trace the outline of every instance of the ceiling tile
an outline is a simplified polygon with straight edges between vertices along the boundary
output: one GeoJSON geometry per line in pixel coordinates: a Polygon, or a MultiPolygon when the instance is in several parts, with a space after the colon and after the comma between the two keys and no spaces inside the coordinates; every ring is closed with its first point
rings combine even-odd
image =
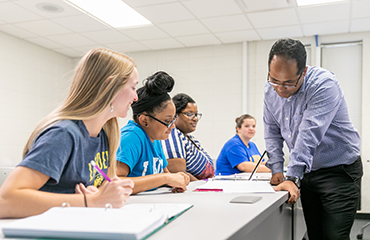
{"type": "Polygon", "coordinates": [[[92,17],[88,15],[81,14],[81,15],[66,17],[54,19],[51,20],[69,29],[78,33],[83,32],[96,31],[103,30],[107,30],[111,29],[110,27],[92,17]]]}
{"type": "Polygon", "coordinates": [[[261,12],[251,13],[247,13],[247,16],[250,21],[255,28],[268,28],[284,26],[294,25],[298,24],[298,21],[296,13],[294,9],[290,8],[288,9],[277,10],[271,11],[261,12]]]}
{"type": "Polygon", "coordinates": [[[56,42],[66,46],[72,47],[76,47],[86,45],[93,45],[97,43],[78,34],[67,34],[65,35],[52,36],[46,37],[49,39],[56,42]]]}
{"type": "Polygon", "coordinates": [[[239,0],[240,2],[244,3],[245,9],[245,11],[262,11],[274,9],[283,8],[289,7],[289,4],[287,0],[265,0],[261,1],[251,0],[239,0]]]}
{"type": "Polygon", "coordinates": [[[119,32],[115,30],[107,30],[103,31],[98,31],[82,33],[80,34],[101,44],[111,43],[115,43],[132,41],[132,39],[131,39],[119,32]]]}
{"type": "Polygon", "coordinates": [[[303,34],[299,25],[292,25],[294,26],[278,27],[266,29],[261,29],[257,30],[259,34],[263,40],[272,39],[276,39],[290,37],[303,37],[303,34]]]}
{"type": "Polygon", "coordinates": [[[354,18],[361,18],[370,17],[370,10],[369,12],[370,6],[370,2],[369,0],[365,0],[363,1],[354,1],[352,7],[352,12],[351,16],[354,18]]]}
{"type": "Polygon", "coordinates": [[[185,46],[183,45],[177,41],[171,38],[166,38],[164,39],[148,40],[144,41],[140,41],[143,45],[153,50],[165,49],[176,48],[180,48],[185,46]]]}
{"type": "Polygon", "coordinates": [[[310,24],[303,24],[302,27],[304,35],[305,36],[322,35],[326,35],[340,33],[345,33],[349,32],[349,21],[337,21],[335,22],[320,23],[310,24]]]}
{"type": "Polygon", "coordinates": [[[20,7],[12,2],[7,2],[3,3],[0,3],[0,20],[10,23],[22,22],[35,20],[42,19],[42,17],[31,12],[21,7],[20,7]]]}
{"type": "Polygon", "coordinates": [[[364,18],[362,19],[355,19],[351,21],[350,31],[353,32],[359,32],[366,31],[370,31],[370,18],[364,18]]]}
{"type": "Polygon", "coordinates": [[[134,28],[128,28],[119,30],[119,32],[120,32],[131,38],[135,40],[145,40],[154,39],[170,37],[164,31],[153,25],[151,25],[149,26],[134,28]]]}
{"type": "Polygon", "coordinates": [[[49,19],[52,18],[67,17],[65,16],[77,15],[81,14],[81,11],[80,11],[74,7],[64,1],[58,0],[16,0],[18,1],[14,1],[14,3],[32,12],[49,19]],[[60,8],[64,11],[59,12],[47,11],[44,9],[48,6],[56,8],[60,8]]]}
{"type": "Polygon", "coordinates": [[[121,52],[130,52],[143,51],[150,50],[149,48],[144,46],[141,44],[137,42],[125,42],[125,43],[107,44],[105,45],[108,47],[116,51],[121,52]]]}
{"type": "Polygon", "coordinates": [[[79,52],[83,52],[84,54],[88,52],[93,49],[98,48],[106,48],[106,46],[100,44],[97,44],[93,45],[87,45],[76,47],[70,48],[79,52]]]}
{"type": "Polygon", "coordinates": [[[166,3],[177,2],[177,0],[124,0],[125,3],[132,7],[137,7],[151,5],[161,4],[166,3]]]}
{"type": "Polygon", "coordinates": [[[204,34],[209,33],[209,32],[205,26],[197,20],[188,20],[190,21],[185,21],[169,23],[158,24],[158,26],[172,36],[176,37],[179,36],[183,36],[200,34],[204,34]]]}
{"type": "Polygon", "coordinates": [[[141,7],[136,8],[136,10],[148,19],[154,23],[161,23],[179,21],[194,19],[194,17],[184,6],[177,2],[175,3],[171,3],[158,5],[154,5],[141,7]]]}
{"type": "Polygon", "coordinates": [[[321,22],[334,21],[345,20],[349,19],[350,13],[350,3],[342,3],[340,4],[333,4],[320,6],[304,7],[299,7],[298,6],[297,11],[299,15],[300,21],[302,24],[311,23],[321,22]]]}
{"type": "Polygon", "coordinates": [[[14,25],[24,29],[27,30],[31,31],[36,34],[42,36],[58,35],[63,34],[71,33],[73,32],[59,25],[48,20],[39,20],[37,21],[32,21],[14,24],[14,25]]]}
{"type": "Polygon", "coordinates": [[[204,23],[207,28],[211,30],[211,32],[221,32],[232,31],[241,30],[252,29],[252,27],[245,15],[241,14],[240,15],[226,16],[211,18],[203,19],[199,20],[204,23]]]}
{"type": "Polygon", "coordinates": [[[261,40],[260,36],[259,36],[255,30],[245,30],[241,31],[237,31],[220,33],[215,33],[216,37],[221,40],[222,43],[230,43],[248,41],[252,41],[261,40]]]}
{"type": "Polygon", "coordinates": [[[34,43],[43,47],[51,49],[59,48],[63,48],[66,47],[60,44],[50,40],[43,37],[38,37],[36,38],[32,38],[24,39],[30,42],[34,43]]]}
{"type": "Polygon", "coordinates": [[[59,48],[57,49],[53,49],[53,51],[60,53],[67,56],[74,57],[72,58],[82,57],[84,53],[83,52],[79,52],[75,50],[68,48],[59,48]]]}
{"type": "Polygon", "coordinates": [[[188,47],[195,46],[210,45],[221,44],[221,42],[215,37],[211,34],[206,34],[202,35],[190,36],[177,37],[176,39],[183,44],[188,47]]]}
{"type": "Polygon", "coordinates": [[[13,25],[5,24],[7,25],[0,25],[0,31],[4,32],[22,39],[27,38],[33,37],[37,37],[37,35],[35,34],[20,28],[13,25]]]}
{"type": "Polygon", "coordinates": [[[241,14],[242,12],[241,10],[234,0],[195,0],[191,1],[183,1],[182,4],[193,13],[196,17],[201,18],[203,18],[221,16],[236,14],[241,14]]]}

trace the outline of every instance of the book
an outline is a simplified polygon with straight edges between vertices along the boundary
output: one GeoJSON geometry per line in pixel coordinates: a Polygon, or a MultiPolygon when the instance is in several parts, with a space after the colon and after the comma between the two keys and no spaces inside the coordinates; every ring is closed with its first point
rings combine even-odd
{"type": "Polygon", "coordinates": [[[118,209],[108,208],[93,208],[71,207],[54,207],[41,214],[14,221],[3,226],[3,234],[8,237],[56,238],[91,239],[128,239],[133,240],[144,239],[192,207],[192,204],[128,204],[123,207],[118,209]]]}

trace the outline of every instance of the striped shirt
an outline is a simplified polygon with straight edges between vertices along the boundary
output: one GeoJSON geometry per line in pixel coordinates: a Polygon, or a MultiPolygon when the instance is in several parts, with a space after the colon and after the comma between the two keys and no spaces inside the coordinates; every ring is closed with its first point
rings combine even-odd
{"type": "Polygon", "coordinates": [[[360,155],[360,136],[350,120],[345,99],[344,94],[334,74],[322,68],[316,67],[308,67],[306,75],[300,88],[295,94],[288,98],[282,98],[277,94],[269,83],[265,83],[264,110],[264,124],[266,148],[268,153],[269,161],[265,164],[272,170],[272,174],[279,172],[283,172],[283,141],[285,141],[290,151],[289,162],[286,175],[290,176],[303,177],[304,172],[314,171],[323,168],[331,167],[343,164],[352,164],[360,155]]]}
{"type": "Polygon", "coordinates": [[[193,136],[188,134],[187,136],[178,129],[174,128],[169,136],[170,137],[166,140],[161,141],[162,143],[163,150],[167,159],[176,158],[181,158],[186,160],[187,171],[194,176],[199,179],[209,178],[214,176],[214,167],[212,158],[208,154],[202,147],[199,141],[193,136]]]}

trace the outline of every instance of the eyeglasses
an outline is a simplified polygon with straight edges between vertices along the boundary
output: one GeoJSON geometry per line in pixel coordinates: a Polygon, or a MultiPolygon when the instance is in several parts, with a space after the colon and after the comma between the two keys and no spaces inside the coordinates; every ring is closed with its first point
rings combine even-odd
{"type": "Polygon", "coordinates": [[[270,80],[270,76],[268,73],[268,77],[267,80],[271,86],[275,87],[279,87],[277,86],[281,85],[286,88],[291,89],[297,87],[298,84],[303,74],[303,73],[302,71],[295,85],[286,84],[284,83],[280,83],[274,82],[270,80]]]}
{"type": "Polygon", "coordinates": [[[183,114],[187,116],[189,120],[193,120],[196,116],[198,118],[198,122],[201,118],[202,117],[202,113],[190,113],[180,112],[183,114]]]}
{"type": "Polygon", "coordinates": [[[162,124],[168,128],[172,127],[171,126],[176,120],[178,116],[177,114],[175,115],[173,120],[169,123],[167,123],[156,118],[150,115],[142,114],[149,117],[157,121],[162,124]]]}

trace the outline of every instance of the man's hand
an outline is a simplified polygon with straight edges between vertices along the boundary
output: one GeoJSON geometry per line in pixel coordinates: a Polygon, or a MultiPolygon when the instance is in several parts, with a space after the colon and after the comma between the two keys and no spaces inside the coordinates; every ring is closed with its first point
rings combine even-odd
{"type": "Polygon", "coordinates": [[[287,202],[288,204],[292,204],[296,203],[298,199],[300,196],[300,192],[296,184],[291,181],[287,180],[279,184],[278,186],[274,187],[274,190],[277,191],[288,191],[290,195],[290,197],[287,202]]]}
{"type": "Polygon", "coordinates": [[[271,185],[277,185],[281,183],[282,183],[284,178],[283,173],[279,172],[280,173],[276,173],[272,175],[270,182],[271,185]]]}

